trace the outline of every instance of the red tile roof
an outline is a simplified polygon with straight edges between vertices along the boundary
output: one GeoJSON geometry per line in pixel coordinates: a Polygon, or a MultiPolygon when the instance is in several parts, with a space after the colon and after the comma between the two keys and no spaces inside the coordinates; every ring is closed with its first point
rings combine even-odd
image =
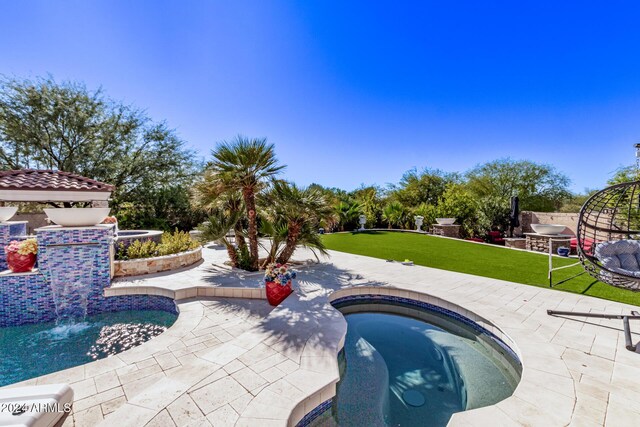
{"type": "Polygon", "coordinates": [[[48,170],[36,170],[25,169],[19,170],[0,171],[0,189],[9,190],[40,190],[73,191],[110,192],[114,191],[114,186],[75,174],[60,171],[48,170]]]}

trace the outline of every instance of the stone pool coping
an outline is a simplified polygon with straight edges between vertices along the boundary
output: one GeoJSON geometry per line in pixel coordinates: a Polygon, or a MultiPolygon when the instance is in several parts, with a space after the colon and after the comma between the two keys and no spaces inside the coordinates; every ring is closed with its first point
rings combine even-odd
{"type": "MultiPolygon", "coordinates": [[[[620,321],[591,322],[547,316],[546,309],[623,313],[638,307],[583,296],[480,277],[415,266],[408,267],[367,257],[332,252],[331,264],[315,265],[298,278],[299,291],[246,330],[233,332],[233,326],[213,325],[208,329],[226,331],[230,338],[223,342],[203,334],[211,307],[220,303],[199,295],[197,283],[195,298],[178,301],[181,312],[177,322],[164,334],[136,348],[113,357],[35,379],[30,383],[71,382],[77,394],[78,414],[91,410],[98,412],[106,425],[153,425],[188,399],[205,418],[201,424],[226,421],[228,425],[293,426],[306,414],[333,396],[338,378],[337,353],[343,346],[346,323],[340,313],[331,306],[330,301],[339,296],[377,292],[432,303],[471,318],[509,343],[523,363],[522,380],[512,396],[496,405],[455,414],[448,425],[529,425],[536,426],[585,425],[635,425],[640,419],[640,387],[635,380],[640,372],[640,355],[625,350],[620,321]],[[98,385],[109,372],[126,392],[98,391],[98,385]],[[238,386],[248,395],[241,406],[232,398],[238,386]],[[121,398],[120,406],[106,415],[101,407],[121,398]],[[215,390],[224,390],[228,397],[220,397],[215,390]],[[213,407],[210,402],[217,397],[219,406],[213,407]]],[[[170,275],[172,282],[185,281],[179,286],[167,285],[170,291],[190,290],[194,282],[188,270],[170,275]]],[[[68,425],[92,425],[74,411],[74,417],[68,425]]],[[[149,277],[137,282],[137,286],[163,287],[149,277]]],[[[169,417],[165,425],[184,425],[169,417]]],[[[225,257],[220,253],[208,253],[208,257],[225,257]]],[[[262,301],[250,300],[262,307],[262,301]]]]}

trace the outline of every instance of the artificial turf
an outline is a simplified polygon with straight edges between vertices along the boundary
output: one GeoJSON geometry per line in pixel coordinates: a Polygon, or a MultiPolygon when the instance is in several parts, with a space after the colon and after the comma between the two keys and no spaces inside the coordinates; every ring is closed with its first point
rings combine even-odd
{"type": "MultiPolygon", "coordinates": [[[[548,257],[540,254],[502,248],[486,244],[476,244],[461,240],[441,238],[422,234],[378,231],[352,233],[340,233],[324,235],[323,240],[328,249],[383,259],[392,259],[397,261],[412,260],[415,264],[452,271],[499,279],[541,287],[549,287],[547,276],[548,257]]],[[[585,273],[558,285],[554,285],[553,289],[577,293],[640,306],[640,293],[613,287],[598,281],[585,273]]],[[[554,272],[554,284],[579,273],[584,269],[580,265],[554,272]]],[[[553,263],[554,267],[575,263],[578,260],[554,257],[553,263]]]]}

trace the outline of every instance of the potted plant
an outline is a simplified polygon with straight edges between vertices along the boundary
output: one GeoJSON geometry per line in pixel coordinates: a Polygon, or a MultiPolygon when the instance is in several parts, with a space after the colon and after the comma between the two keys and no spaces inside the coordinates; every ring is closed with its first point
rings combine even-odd
{"type": "Polygon", "coordinates": [[[36,258],[38,247],[36,239],[27,239],[22,241],[13,240],[4,248],[7,258],[7,263],[10,270],[15,273],[28,272],[32,270],[36,262],[36,258]]]}
{"type": "Polygon", "coordinates": [[[286,264],[277,264],[274,263],[267,265],[264,278],[265,279],[266,293],[267,299],[270,304],[274,306],[278,305],[292,293],[292,289],[291,280],[296,277],[296,273],[290,270],[286,264]]]}

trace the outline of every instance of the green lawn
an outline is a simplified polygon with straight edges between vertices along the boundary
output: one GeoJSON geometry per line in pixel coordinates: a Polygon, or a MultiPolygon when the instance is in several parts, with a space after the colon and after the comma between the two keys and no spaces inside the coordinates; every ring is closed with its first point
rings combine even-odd
{"type": "MultiPolygon", "coordinates": [[[[548,287],[547,273],[548,257],[523,251],[509,250],[492,246],[411,233],[391,232],[364,232],[362,233],[343,233],[324,235],[323,239],[328,249],[385,259],[401,261],[408,259],[419,265],[499,279],[542,287],[548,287]]],[[[583,274],[553,288],[636,305],[640,305],[640,294],[610,286],[596,280],[587,274],[583,274]]],[[[580,266],[574,267],[554,272],[554,283],[583,271],[580,266]]],[[[578,260],[554,257],[554,267],[573,263],[578,260]]]]}

